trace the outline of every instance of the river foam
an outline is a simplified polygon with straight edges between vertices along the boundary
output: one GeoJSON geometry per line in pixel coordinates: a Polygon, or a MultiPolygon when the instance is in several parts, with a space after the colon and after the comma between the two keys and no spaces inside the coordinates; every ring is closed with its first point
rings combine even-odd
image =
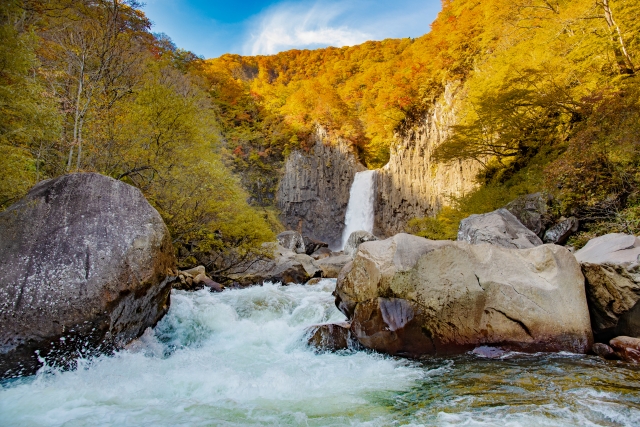
{"type": "Polygon", "coordinates": [[[420,362],[413,362],[362,351],[349,351],[337,354],[317,353],[306,346],[305,329],[312,324],[342,321],[345,317],[335,309],[332,294],[336,280],[324,280],[317,286],[288,286],[272,285],[212,294],[205,290],[192,293],[173,291],[171,309],[157,327],[116,355],[81,361],[75,371],[42,370],[35,376],[4,382],[0,389],[0,426],[222,426],[261,425],[329,426],[348,425],[385,426],[393,425],[484,426],[555,426],[574,425],[631,426],[640,424],[640,368],[577,355],[508,355],[499,360],[482,359],[471,355],[420,362]]]}

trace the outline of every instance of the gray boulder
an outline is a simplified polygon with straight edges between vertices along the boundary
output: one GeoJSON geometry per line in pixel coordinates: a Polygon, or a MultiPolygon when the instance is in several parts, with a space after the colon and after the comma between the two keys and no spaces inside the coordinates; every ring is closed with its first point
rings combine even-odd
{"type": "Polygon", "coordinates": [[[168,276],[176,265],[170,235],[158,212],[147,202],[139,190],[122,182],[98,174],[89,173],[69,175],[39,183],[24,198],[0,214],[0,376],[32,374],[40,365],[36,352],[53,365],[72,366],[76,357],[122,347],[142,334],[147,327],[152,327],[168,311],[170,287],[168,276]]]}
{"type": "Polygon", "coordinates": [[[546,245],[524,250],[509,249],[493,245],[470,245],[464,242],[433,241],[405,234],[399,234],[387,240],[363,243],[354,260],[341,271],[336,288],[336,304],[351,322],[351,333],[363,346],[386,353],[414,357],[465,353],[482,345],[529,352],[554,351],[588,352],[593,342],[582,273],[573,255],[562,246],[546,245]]]}
{"type": "Polygon", "coordinates": [[[640,239],[632,235],[616,233],[598,237],[589,241],[585,247],[575,253],[576,259],[580,262],[586,281],[586,288],[593,329],[597,341],[606,342],[616,336],[627,336],[640,338],[640,267],[638,261],[640,254],[640,239]]]}
{"type": "Polygon", "coordinates": [[[277,235],[277,242],[284,248],[295,252],[299,254],[303,254],[306,253],[306,248],[304,240],[301,234],[295,231],[286,231],[277,235]]]}
{"type": "Polygon", "coordinates": [[[542,193],[536,193],[523,196],[516,199],[505,206],[505,209],[509,210],[524,226],[540,237],[542,237],[544,232],[550,221],[548,210],[549,196],[542,193]]]}
{"type": "Polygon", "coordinates": [[[544,234],[543,242],[550,243],[562,245],[567,241],[569,237],[578,231],[579,227],[579,221],[575,217],[571,217],[567,219],[562,219],[556,224],[547,230],[544,234]]]}
{"type": "Polygon", "coordinates": [[[317,277],[321,277],[322,271],[316,264],[311,257],[305,254],[299,254],[285,248],[276,243],[266,244],[272,247],[273,259],[258,260],[250,263],[248,267],[241,266],[227,275],[230,279],[242,286],[247,286],[261,284],[266,281],[273,282],[280,282],[284,284],[297,283],[306,283],[311,279],[317,277]]]}
{"type": "Polygon", "coordinates": [[[344,248],[344,254],[349,256],[354,257],[357,252],[358,248],[362,243],[370,241],[375,241],[379,239],[372,234],[364,230],[354,231],[356,232],[351,233],[344,248]]]}
{"type": "Polygon", "coordinates": [[[328,243],[318,240],[312,238],[308,236],[304,236],[303,239],[305,245],[306,253],[307,255],[311,255],[317,251],[323,248],[328,248],[328,243]]]}
{"type": "Polygon", "coordinates": [[[502,208],[492,212],[480,215],[473,215],[461,221],[458,234],[457,240],[466,242],[470,244],[477,244],[486,243],[516,249],[521,249],[532,248],[543,244],[539,237],[533,232],[520,223],[516,217],[506,209],[502,208]]]}

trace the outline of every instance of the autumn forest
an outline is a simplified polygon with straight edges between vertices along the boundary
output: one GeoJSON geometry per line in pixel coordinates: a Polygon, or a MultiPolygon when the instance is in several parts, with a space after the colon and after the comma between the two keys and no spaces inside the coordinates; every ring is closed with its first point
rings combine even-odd
{"type": "Polygon", "coordinates": [[[553,196],[556,215],[578,216],[583,226],[572,242],[576,246],[597,235],[615,231],[640,233],[640,82],[636,71],[640,58],[640,4],[634,0],[443,0],[443,8],[428,34],[419,38],[373,41],[351,47],[288,51],[273,56],[201,58],[174,45],[168,35],[156,34],[135,0],[11,0],[0,3],[0,169],[0,210],[12,204],[39,181],[77,171],[96,171],[138,187],[167,222],[181,265],[205,264],[217,266],[214,276],[224,275],[225,265],[215,259],[244,258],[255,252],[281,230],[274,198],[284,161],[293,150],[306,150],[315,127],[321,124],[333,138],[347,140],[362,163],[373,170],[386,164],[398,138],[416,126],[452,84],[461,85],[464,95],[448,139],[435,151],[438,162],[471,159],[482,165],[477,191],[455,198],[434,217],[417,217],[409,223],[407,231],[430,238],[454,238],[459,221],[471,214],[492,211],[520,195],[544,190],[553,196]]]}

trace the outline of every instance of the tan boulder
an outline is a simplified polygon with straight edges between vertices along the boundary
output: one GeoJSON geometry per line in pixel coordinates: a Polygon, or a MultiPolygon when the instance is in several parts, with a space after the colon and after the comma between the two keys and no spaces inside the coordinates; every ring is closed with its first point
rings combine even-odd
{"type": "Polygon", "coordinates": [[[471,245],[464,242],[433,241],[405,234],[399,234],[387,240],[363,243],[354,260],[341,271],[336,290],[338,308],[352,320],[351,333],[366,347],[391,354],[411,356],[455,354],[467,351],[479,346],[488,345],[522,351],[568,351],[584,353],[590,349],[592,338],[582,274],[574,256],[562,246],[548,245],[522,250],[509,249],[493,245],[471,245]]]}
{"type": "Polygon", "coordinates": [[[328,257],[320,259],[315,261],[315,263],[322,271],[322,278],[337,278],[340,272],[344,267],[348,263],[352,261],[351,257],[347,255],[333,255],[328,257]]]}

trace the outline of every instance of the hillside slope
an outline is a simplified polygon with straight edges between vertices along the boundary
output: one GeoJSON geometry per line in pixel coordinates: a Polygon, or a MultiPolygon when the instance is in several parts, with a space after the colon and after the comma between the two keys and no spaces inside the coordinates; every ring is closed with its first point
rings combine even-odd
{"type": "Polygon", "coordinates": [[[206,62],[203,68],[222,103],[221,116],[235,123],[227,141],[230,156],[240,172],[261,169],[256,165],[274,165],[271,183],[277,182],[277,168],[292,149],[304,149],[315,124],[321,124],[333,135],[350,141],[362,161],[370,168],[383,167],[409,134],[420,133],[425,120],[441,105],[446,86],[453,84],[463,87],[455,102],[455,121],[441,124],[446,141],[438,147],[431,145],[432,163],[447,164],[453,161],[473,161],[481,171],[475,178],[482,189],[458,191],[437,195],[450,199],[411,207],[411,216],[432,216],[448,205],[438,220],[413,221],[413,232],[451,237],[460,216],[490,210],[521,194],[545,189],[557,196],[557,215],[575,215],[590,223],[618,221],[619,213],[635,205],[637,182],[633,170],[637,161],[638,85],[636,67],[640,39],[639,4],[631,0],[587,1],[507,0],[446,0],[431,32],[417,39],[385,40],[351,47],[284,52],[274,56],[244,57],[228,55],[206,62]],[[238,134],[238,126],[249,131],[238,134]],[[263,160],[275,154],[272,162],[263,160]],[[229,98],[230,87],[236,92],[229,98]]]}

